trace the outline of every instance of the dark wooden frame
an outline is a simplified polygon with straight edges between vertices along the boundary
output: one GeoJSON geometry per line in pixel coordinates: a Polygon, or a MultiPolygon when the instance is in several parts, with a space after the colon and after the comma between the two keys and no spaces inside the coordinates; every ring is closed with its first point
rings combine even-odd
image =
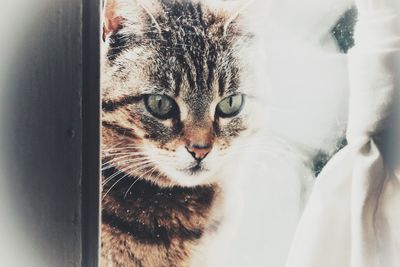
{"type": "Polygon", "coordinates": [[[83,28],[82,34],[83,38],[83,85],[82,104],[83,134],[82,157],[83,163],[82,180],[82,267],[94,267],[99,265],[99,259],[100,243],[99,239],[100,233],[100,174],[100,92],[100,25],[101,0],[83,0],[83,18],[82,22],[83,28]]]}
{"type": "Polygon", "coordinates": [[[1,236],[4,240],[13,239],[8,247],[1,247],[2,255],[11,257],[2,259],[0,265],[6,266],[9,260],[15,266],[74,267],[97,267],[99,263],[99,235],[100,211],[99,207],[100,163],[100,14],[101,0],[46,0],[42,1],[16,0],[2,4],[3,12],[0,18],[0,23],[5,31],[0,51],[0,211],[0,228],[10,236],[1,236]]]}

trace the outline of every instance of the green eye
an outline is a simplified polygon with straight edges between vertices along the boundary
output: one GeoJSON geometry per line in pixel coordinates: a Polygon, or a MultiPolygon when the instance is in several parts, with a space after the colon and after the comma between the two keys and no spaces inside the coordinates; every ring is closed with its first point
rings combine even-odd
{"type": "Polygon", "coordinates": [[[162,120],[169,119],[178,115],[179,111],[178,107],[175,101],[170,98],[170,97],[162,95],[146,95],[144,99],[145,105],[148,111],[155,117],[162,120]]]}
{"type": "Polygon", "coordinates": [[[242,109],[244,104],[244,96],[241,94],[237,94],[228,97],[222,100],[217,106],[217,107],[216,111],[218,116],[224,118],[233,117],[238,115],[242,109]]]}

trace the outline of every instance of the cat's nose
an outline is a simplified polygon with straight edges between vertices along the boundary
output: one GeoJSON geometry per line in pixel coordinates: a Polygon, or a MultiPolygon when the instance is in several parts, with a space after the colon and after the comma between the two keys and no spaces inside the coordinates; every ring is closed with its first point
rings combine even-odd
{"type": "Polygon", "coordinates": [[[191,154],[194,159],[199,162],[203,160],[210,152],[212,148],[212,144],[210,143],[208,144],[201,144],[203,145],[197,144],[190,144],[186,146],[187,151],[191,154]]]}
{"type": "Polygon", "coordinates": [[[214,140],[213,136],[213,132],[211,122],[209,122],[210,126],[206,128],[207,122],[203,122],[201,126],[195,125],[191,125],[187,126],[185,131],[184,138],[184,144],[187,150],[197,162],[201,162],[211,151],[213,147],[214,140]]]}

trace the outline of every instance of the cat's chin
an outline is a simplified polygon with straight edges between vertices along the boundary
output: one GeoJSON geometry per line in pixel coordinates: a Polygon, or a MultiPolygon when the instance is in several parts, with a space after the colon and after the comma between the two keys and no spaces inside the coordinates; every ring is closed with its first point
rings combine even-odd
{"type": "Polygon", "coordinates": [[[196,167],[192,167],[183,169],[178,169],[174,171],[171,172],[169,176],[172,181],[181,186],[188,187],[193,187],[197,186],[206,185],[215,182],[213,179],[215,172],[212,171],[202,166],[194,166],[196,167]]]}

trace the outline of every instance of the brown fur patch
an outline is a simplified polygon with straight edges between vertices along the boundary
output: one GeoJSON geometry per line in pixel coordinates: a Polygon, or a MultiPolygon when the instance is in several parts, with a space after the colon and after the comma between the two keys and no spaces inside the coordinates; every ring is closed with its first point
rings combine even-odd
{"type": "MultiPolygon", "coordinates": [[[[212,218],[212,208],[219,197],[219,189],[215,186],[209,186],[190,188],[173,187],[169,188],[162,188],[143,180],[138,180],[129,194],[125,197],[126,190],[134,178],[130,177],[120,183],[103,199],[102,258],[104,262],[109,262],[111,257],[115,266],[128,266],[141,267],[163,266],[167,267],[174,266],[186,266],[196,246],[207,229],[214,229],[217,225],[212,218]]],[[[107,190],[111,186],[106,186],[103,191],[107,190]]]]}

